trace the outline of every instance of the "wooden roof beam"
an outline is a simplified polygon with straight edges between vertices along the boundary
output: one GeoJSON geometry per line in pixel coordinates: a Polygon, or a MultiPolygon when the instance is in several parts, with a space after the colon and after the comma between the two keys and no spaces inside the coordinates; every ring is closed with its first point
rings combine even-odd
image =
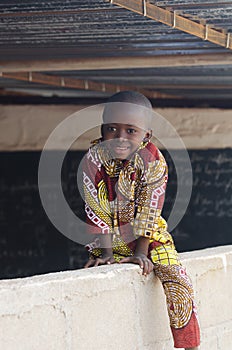
{"type": "Polygon", "coordinates": [[[232,50],[232,35],[229,33],[224,33],[210,27],[209,25],[196,22],[187,18],[180,14],[175,11],[171,11],[170,9],[165,9],[150,3],[146,0],[107,0],[112,4],[114,4],[152,19],[167,25],[173,28],[178,29],[189,34],[191,34],[200,38],[232,50]]]}
{"type": "Polygon", "coordinates": [[[210,54],[198,54],[178,55],[146,56],[120,57],[102,57],[98,58],[96,57],[86,58],[64,59],[31,60],[7,61],[0,61],[0,76],[2,72],[21,72],[28,71],[35,72],[48,71],[93,70],[105,70],[109,69],[114,70],[118,69],[141,68],[172,67],[204,66],[217,65],[232,65],[232,56],[230,52],[224,53],[210,54]]]}
{"type": "Polygon", "coordinates": [[[132,90],[137,91],[143,94],[149,98],[177,98],[179,97],[169,94],[161,93],[157,91],[152,91],[136,87],[132,85],[113,84],[101,82],[97,82],[86,79],[77,79],[59,76],[53,75],[44,74],[32,72],[24,72],[22,73],[2,73],[2,78],[14,79],[24,81],[31,83],[37,83],[45,85],[50,85],[63,88],[71,88],[89,91],[96,91],[114,93],[121,91],[128,90],[132,90]]]}

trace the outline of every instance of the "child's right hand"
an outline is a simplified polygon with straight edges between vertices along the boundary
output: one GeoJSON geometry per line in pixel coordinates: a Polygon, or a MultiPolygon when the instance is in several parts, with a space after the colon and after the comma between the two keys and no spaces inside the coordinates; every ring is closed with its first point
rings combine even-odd
{"type": "Polygon", "coordinates": [[[140,253],[136,253],[135,255],[121,259],[119,263],[129,263],[138,264],[141,268],[143,271],[143,275],[146,276],[152,272],[154,268],[154,267],[151,261],[147,257],[145,254],[140,253]]]}
{"type": "Polygon", "coordinates": [[[108,256],[100,258],[93,259],[95,258],[90,258],[86,264],[85,264],[84,268],[95,267],[100,265],[111,264],[116,263],[116,262],[113,256],[108,256]]]}

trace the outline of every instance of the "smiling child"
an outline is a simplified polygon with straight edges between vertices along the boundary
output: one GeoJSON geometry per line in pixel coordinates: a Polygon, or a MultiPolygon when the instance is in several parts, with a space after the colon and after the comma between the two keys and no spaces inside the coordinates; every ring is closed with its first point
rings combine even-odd
{"type": "Polygon", "coordinates": [[[125,91],[113,95],[105,106],[103,114],[103,123],[101,129],[102,137],[94,142],[84,159],[83,172],[83,178],[85,198],[85,209],[89,231],[93,236],[93,241],[86,246],[90,254],[89,259],[85,267],[116,263],[130,263],[139,264],[145,276],[154,271],[161,281],[166,297],[170,325],[176,348],[198,349],[200,341],[200,336],[192,285],[180,261],[171,236],[167,229],[167,224],[160,214],[163,206],[168,175],[167,165],[161,152],[150,140],[152,133],[150,127],[152,116],[152,107],[150,101],[140,93],[129,91],[125,91]]]}

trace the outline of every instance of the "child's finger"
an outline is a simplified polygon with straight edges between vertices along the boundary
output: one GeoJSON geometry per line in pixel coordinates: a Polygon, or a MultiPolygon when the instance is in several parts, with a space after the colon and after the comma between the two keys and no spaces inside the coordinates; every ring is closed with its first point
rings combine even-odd
{"type": "Polygon", "coordinates": [[[110,256],[108,259],[107,257],[106,264],[110,264],[114,261],[113,260],[110,256]]]}
{"type": "Polygon", "coordinates": [[[116,262],[114,258],[110,258],[110,259],[108,263],[112,264],[116,263],[116,262]]]}
{"type": "Polygon", "coordinates": [[[125,263],[123,262],[127,263],[125,262],[131,262],[131,261],[130,257],[127,257],[122,259],[118,262],[121,263],[125,263]]]}
{"type": "Polygon", "coordinates": [[[84,268],[88,268],[92,266],[95,260],[93,259],[89,259],[88,261],[84,266],[84,268]]]}
{"type": "Polygon", "coordinates": [[[144,264],[143,273],[144,275],[148,275],[149,274],[153,271],[154,267],[150,260],[148,259],[145,260],[144,258],[143,263],[144,264]]]}
{"type": "Polygon", "coordinates": [[[150,274],[153,270],[154,266],[153,265],[150,261],[151,260],[147,260],[146,263],[146,272],[145,270],[146,274],[150,274]]]}
{"type": "Polygon", "coordinates": [[[134,263],[139,265],[142,270],[144,268],[144,264],[142,259],[140,257],[136,257],[134,261],[133,260],[134,263]]]}
{"type": "Polygon", "coordinates": [[[149,271],[148,261],[144,261],[143,264],[143,275],[147,276],[146,275],[150,272],[149,271]]]}
{"type": "Polygon", "coordinates": [[[149,273],[151,273],[152,272],[154,268],[153,264],[149,261],[149,273]]]}
{"type": "Polygon", "coordinates": [[[97,258],[93,266],[95,267],[101,264],[102,263],[102,259],[97,258]]]}

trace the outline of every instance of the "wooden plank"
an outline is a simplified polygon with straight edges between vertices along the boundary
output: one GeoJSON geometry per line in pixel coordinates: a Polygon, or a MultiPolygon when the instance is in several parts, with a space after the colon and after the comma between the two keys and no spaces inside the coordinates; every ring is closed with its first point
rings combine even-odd
{"type": "Polygon", "coordinates": [[[107,0],[113,4],[115,4],[122,7],[137,13],[139,14],[143,14],[143,9],[144,9],[143,5],[143,1],[131,0],[121,0],[115,1],[107,0]]]}
{"type": "Polygon", "coordinates": [[[168,1],[168,4],[161,3],[163,2],[156,1],[156,5],[162,7],[164,7],[169,10],[179,9],[181,10],[186,9],[184,10],[200,9],[204,8],[208,9],[213,8],[215,9],[220,8],[226,8],[224,7],[229,6],[232,4],[228,1],[224,1],[218,2],[220,1],[214,2],[216,1],[208,2],[203,2],[205,1],[199,2],[195,2],[189,3],[187,2],[183,3],[169,2],[168,1]]]}
{"type": "Polygon", "coordinates": [[[12,79],[46,85],[50,85],[58,87],[105,92],[115,92],[127,89],[139,90],[143,90],[134,86],[141,86],[141,81],[143,86],[146,86],[143,91],[146,95],[150,94],[155,85],[155,87],[160,90],[169,89],[180,89],[184,90],[188,89],[195,90],[204,89],[208,90],[223,89],[225,90],[232,89],[232,81],[230,77],[223,77],[218,80],[214,77],[204,76],[200,79],[200,77],[191,77],[191,76],[179,78],[175,76],[168,79],[161,76],[156,76],[153,82],[145,80],[146,78],[139,80],[139,85],[137,79],[130,81],[130,84],[118,84],[117,82],[109,83],[102,81],[94,81],[87,79],[75,79],[64,76],[51,75],[32,72],[26,72],[22,73],[3,73],[2,78],[12,79]],[[204,81],[202,84],[201,80],[204,81]]]}
{"type": "Polygon", "coordinates": [[[4,78],[26,81],[32,83],[38,83],[46,85],[50,85],[58,87],[67,88],[72,88],[90,91],[94,91],[109,92],[113,93],[126,90],[131,90],[138,91],[142,93],[146,96],[150,98],[173,98],[173,95],[166,94],[139,88],[135,86],[131,85],[116,84],[112,84],[101,82],[97,82],[85,79],[76,79],[59,76],[45,74],[33,72],[24,72],[22,73],[3,73],[0,75],[4,78]]]}
{"type": "Polygon", "coordinates": [[[230,37],[225,33],[219,31],[210,27],[206,24],[199,23],[187,18],[180,14],[170,10],[159,7],[144,0],[107,0],[114,4],[127,9],[141,14],[147,17],[167,25],[198,37],[202,39],[207,40],[213,43],[227,48],[232,50],[232,41],[230,37]]]}
{"type": "MultiPolygon", "coordinates": [[[[161,84],[157,85],[157,88],[161,90],[165,90],[169,89],[174,90],[176,89],[181,90],[191,90],[192,93],[195,90],[202,90],[202,89],[210,91],[208,90],[232,90],[232,83],[231,85],[221,84],[191,84],[191,80],[189,83],[190,84],[181,84],[183,83],[177,84],[179,83],[173,84],[161,84]]],[[[152,88],[152,85],[146,84],[150,88],[152,88]]]]}
{"type": "Polygon", "coordinates": [[[7,61],[0,61],[0,76],[2,72],[25,72],[29,71],[33,72],[44,71],[90,70],[97,70],[137,68],[175,67],[201,66],[205,65],[209,66],[214,65],[232,65],[232,57],[231,52],[228,51],[228,53],[206,54],[180,55],[176,55],[168,56],[166,55],[150,57],[146,56],[130,57],[120,57],[94,58],[96,57],[88,58],[64,59],[39,60],[7,61]]]}

